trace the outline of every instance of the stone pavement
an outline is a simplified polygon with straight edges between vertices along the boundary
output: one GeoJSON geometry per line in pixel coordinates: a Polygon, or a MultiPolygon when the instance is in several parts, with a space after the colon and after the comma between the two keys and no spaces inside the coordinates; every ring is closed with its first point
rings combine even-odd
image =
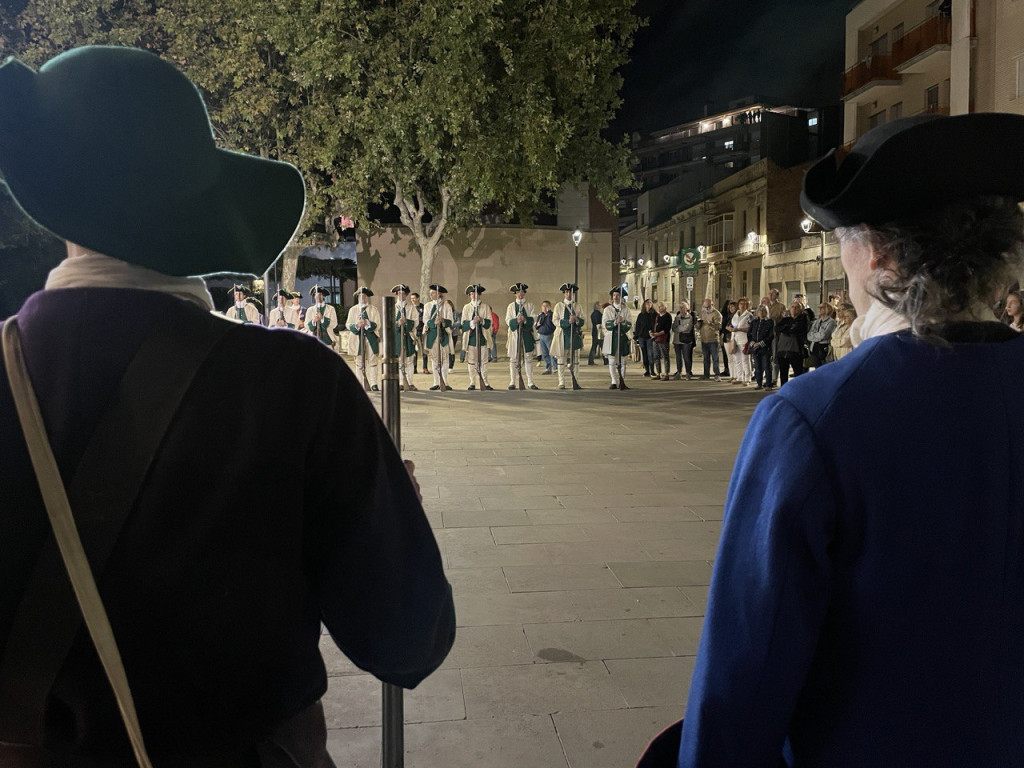
{"type": "MultiPolygon", "coordinates": [[[[449,393],[429,392],[430,376],[414,377],[421,391],[402,395],[403,455],[415,461],[425,507],[438,540],[455,597],[458,628],[454,648],[442,667],[416,689],[406,693],[406,765],[410,768],[620,768],[631,765],[657,730],[682,716],[696,652],[727,485],[738,444],[754,407],[766,395],[751,388],[699,380],[656,382],[642,378],[637,363],[627,371],[628,392],[610,391],[606,366],[581,367],[582,391],[557,391],[557,376],[535,376],[542,391],[508,391],[508,364],[504,361],[489,366],[494,392],[469,392],[465,366],[452,373],[449,393]]],[[[380,683],[351,665],[325,636],[322,648],[331,680],[324,700],[331,752],[340,767],[378,768],[380,764],[380,683]]]]}

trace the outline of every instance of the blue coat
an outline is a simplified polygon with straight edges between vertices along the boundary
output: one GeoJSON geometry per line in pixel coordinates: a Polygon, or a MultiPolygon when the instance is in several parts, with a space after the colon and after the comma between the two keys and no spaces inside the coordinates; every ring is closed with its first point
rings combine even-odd
{"type": "Polygon", "coordinates": [[[942,350],[902,332],[868,340],[843,359],[790,382],[758,406],[742,442],[731,481],[704,628],[688,702],[679,759],[680,768],[778,766],[782,754],[790,765],[838,768],[1024,766],[1024,508],[1024,338],[990,328],[1013,338],[996,343],[959,343],[942,350]]]}

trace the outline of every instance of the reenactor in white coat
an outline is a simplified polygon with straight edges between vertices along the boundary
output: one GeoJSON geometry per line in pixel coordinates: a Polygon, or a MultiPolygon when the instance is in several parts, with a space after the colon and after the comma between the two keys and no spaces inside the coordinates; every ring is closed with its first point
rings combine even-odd
{"type": "Polygon", "coordinates": [[[433,375],[434,383],[430,390],[440,390],[442,382],[447,389],[448,383],[449,356],[454,348],[451,331],[454,320],[454,315],[449,302],[445,300],[446,288],[439,284],[432,284],[430,288],[431,301],[424,308],[424,329],[425,343],[433,375]]]}
{"type": "Polygon", "coordinates": [[[619,387],[619,376],[624,374],[629,356],[629,343],[633,323],[632,310],[621,301],[621,288],[615,287],[609,293],[611,300],[603,313],[602,320],[605,331],[602,353],[608,358],[612,383],[610,388],[615,389],[619,387]],[[616,369],[616,357],[619,352],[621,346],[621,368],[616,369]]]}
{"type": "Polygon", "coordinates": [[[399,284],[392,287],[392,293],[396,295],[395,310],[395,335],[394,346],[399,364],[400,382],[404,388],[410,391],[418,390],[413,383],[413,375],[415,371],[417,355],[415,336],[419,315],[418,311],[409,299],[410,289],[408,285],[399,284]]]}
{"type": "Polygon", "coordinates": [[[329,293],[328,290],[318,285],[314,285],[310,290],[310,294],[314,301],[313,305],[306,311],[304,331],[311,334],[328,346],[334,347],[338,322],[337,314],[333,305],[326,303],[326,298],[329,293]]]}
{"type": "Polygon", "coordinates": [[[270,311],[268,318],[268,323],[269,327],[278,327],[294,329],[299,328],[300,323],[298,311],[292,302],[293,294],[280,288],[274,295],[278,304],[270,311]]]}
{"type": "Polygon", "coordinates": [[[482,302],[480,298],[485,289],[480,284],[471,284],[465,291],[470,300],[464,307],[460,315],[462,331],[463,348],[466,352],[466,360],[469,376],[468,390],[476,390],[478,381],[481,380],[485,390],[494,390],[489,382],[487,369],[489,353],[489,346],[492,322],[492,310],[489,304],[482,302]]]}
{"type": "Polygon", "coordinates": [[[508,305],[505,318],[508,331],[508,342],[507,349],[509,357],[510,381],[509,390],[516,390],[516,380],[524,368],[529,388],[533,390],[540,389],[534,384],[532,362],[535,356],[536,342],[534,331],[536,316],[534,305],[526,300],[527,284],[519,282],[510,287],[510,292],[515,293],[515,300],[508,305]]]}
{"type": "Polygon", "coordinates": [[[250,291],[244,284],[233,284],[233,292],[234,304],[225,311],[225,315],[230,318],[245,324],[260,324],[259,311],[254,305],[245,300],[251,295],[250,291]]]}
{"type": "Polygon", "coordinates": [[[565,283],[559,288],[563,293],[563,300],[556,304],[553,313],[555,329],[550,350],[550,355],[556,359],[559,385],[560,390],[566,389],[565,374],[567,369],[571,369],[571,375],[578,379],[579,371],[579,359],[583,344],[584,312],[576,303],[577,286],[572,283],[565,283]]]}
{"type": "Polygon", "coordinates": [[[349,332],[348,349],[349,354],[354,355],[356,368],[364,382],[369,381],[371,391],[379,391],[379,330],[381,322],[379,310],[368,302],[374,294],[367,286],[361,286],[355,291],[354,298],[358,301],[350,309],[347,317],[346,326],[349,332]]]}

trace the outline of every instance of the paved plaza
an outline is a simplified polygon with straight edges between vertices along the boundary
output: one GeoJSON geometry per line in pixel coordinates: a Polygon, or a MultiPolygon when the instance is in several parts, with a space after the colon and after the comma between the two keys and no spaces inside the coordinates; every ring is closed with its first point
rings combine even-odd
{"type": "MultiPolygon", "coordinates": [[[[470,392],[464,365],[452,374],[449,393],[427,392],[431,377],[415,376],[420,391],[402,395],[403,455],[415,461],[426,510],[436,534],[455,596],[458,630],[454,648],[442,667],[416,689],[406,693],[406,765],[410,768],[621,768],[631,766],[651,736],[684,713],[731,468],[746,424],[764,393],[722,382],[646,380],[635,363],[627,373],[628,392],[610,391],[607,367],[582,366],[582,391],[557,391],[557,376],[535,376],[542,391],[508,391],[508,364],[504,361],[489,366],[494,392],[470,392]]],[[[348,662],[325,636],[322,648],[331,680],[324,700],[331,752],[340,767],[380,767],[380,683],[348,662]]]]}

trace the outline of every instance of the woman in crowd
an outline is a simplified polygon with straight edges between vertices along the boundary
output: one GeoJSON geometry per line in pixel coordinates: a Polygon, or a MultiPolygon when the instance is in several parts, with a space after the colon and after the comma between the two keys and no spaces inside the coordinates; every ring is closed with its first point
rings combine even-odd
{"type": "Polygon", "coordinates": [[[697,316],[686,301],[682,301],[672,324],[673,343],[675,352],[676,370],[673,378],[679,380],[685,364],[687,381],[692,379],[692,365],[693,351],[696,341],[697,316]]]}
{"type": "Polygon", "coordinates": [[[803,361],[804,355],[804,348],[808,326],[808,319],[799,301],[794,299],[790,306],[788,316],[783,316],[775,329],[776,339],[776,363],[779,370],[780,386],[788,382],[789,376],[789,368],[792,367],[794,377],[804,373],[803,361]]]}
{"type": "Polygon", "coordinates": [[[637,314],[634,327],[634,335],[641,352],[645,378],[653,375],[652,352],[652,337],[655,320],[657,316],[653,306],[653,301],[646,298],[637,314]]]}
{"type": "Polygon", "coordinates": [[[838,360],[850,352],[853,347],[850,332],[851,325],[857,316],[856,310],[852,304],[847,303],[841,305],[838,311],[839,321],[832,335],[830,345],[834,359],[838,360]]]}
{"type": "Polygon", "coordinates": [[[669,341],[672,330],[672,317],[668,312],[664,303],[660,301],[657,306],[657,313],[652,332],[652,352],[654,372],[654,378],[666,381],[670,378],[669,374],[671,365],[668,354],[669,341]]]}
{"type": "Polygon", "coordinates": [[[819,305],[819,312],[817,318],[812,321],[807,334],[809,356],[815,368],[821,367],[825,362],[829,351],[831,337],[836,327],[835,310],[831,303],[824,302],[819,305]]]}
{"type": "Polygon", "coordinates": [[[754,378],[756,389],[766,389],[771,390],[770,371],[772,344],[774,336],[774,323],[769,317],[768,309],[764,304],[757,308],[757,317],[752,320],[748,332],[749,349],[754,368],[754,378]]]}
{"type": "Polygon", "coordinates": [[[730,377],[730,362],[732,335],[729,328],[733,314],[737,311],[737,302],[728,299],[723,305],[721,310],[722,320],[720,332],[721,342],[720,347],[722,351],[722,375],[726,377],[730,377]]]}
{"type": "Polygon", "coordinates": [[[538,334],[538,356],[544,367],[541,375],[550,375],[556,371],[556,360],[549,354],[555,330],[552,307],[548,300],[542,302],[535,322],[535,326],[538,334]]]}
{"type": "Polygon", "coordinates": [[[1003,322],[1013,329],[1019,332],[1024,331],[1024,305],[1020,291],[1012,291],[1006,296],[1005,309],[1002,318],[1003,322]]]}
{"type": "Polygon", "coordinates": [[[747,342],[747,331],[753,317],[749,309],[749,301],[745,296],[738,300],[736,309],[729,322],[728,329],[732,335],[732,351],[730,355],[730,365],[733,375],[732,383],[744,385],[750,382],[751,372],[749,350],[745,350],[747,342]]]}

